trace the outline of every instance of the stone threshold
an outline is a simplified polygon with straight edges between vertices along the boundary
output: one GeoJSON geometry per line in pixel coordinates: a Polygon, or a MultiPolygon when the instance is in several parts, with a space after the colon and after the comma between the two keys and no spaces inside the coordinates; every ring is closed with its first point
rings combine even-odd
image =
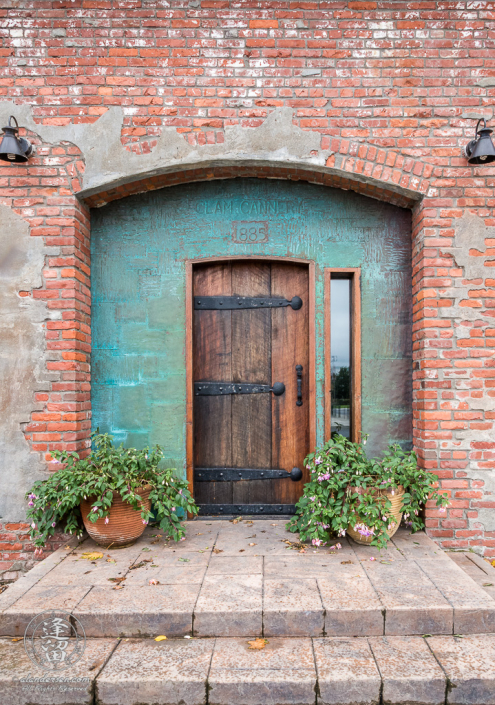
{"type": "Polygon", "coordinates": [[[0,701],[6,705],[211,705],[365,705],[420,703],[424,705],[495,705],[495,634],[459,636],[387,636],[364,638],[269,638],[263,649],[253,650],[246,638],[173,639],[157,642],[151,639],[88,639],[82,659],[67,671],[45,673],[34,666],[27,656],[22,641],[0,638],[0,701]]]}

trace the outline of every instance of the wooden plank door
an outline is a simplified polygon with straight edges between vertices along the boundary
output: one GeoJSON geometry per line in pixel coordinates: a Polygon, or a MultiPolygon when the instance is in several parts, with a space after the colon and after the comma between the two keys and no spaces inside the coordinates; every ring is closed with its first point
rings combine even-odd
{"type": "Polygon", "coordinates": [[[298,311],[291,307],[214,310],[193,310],[193,376],[195,384],[202,382],[234,383],[272,386],[276,381],[285,384],[285,392],[279,397],[270,392],[209,395],[194,393],[194,493],[203,513],[287,513],[298,499],[308,475],[302,463],[309,449],[309,275],[308,266],[283,262],[245,260],[218,262],[195,266],[193,272],[193,297],[255,297],[256,301],[267,297],[290,301],[296,295],[304,302],[298,311]],[[302,365],[301,397],[299,406],[296,365],[302,365]],[[290,480],[289,473],[296,467],[304,473],[298,481],[290,480]],[[243,470],[243,479],[236,479],[238,475],[234,470],[243,470]]]}

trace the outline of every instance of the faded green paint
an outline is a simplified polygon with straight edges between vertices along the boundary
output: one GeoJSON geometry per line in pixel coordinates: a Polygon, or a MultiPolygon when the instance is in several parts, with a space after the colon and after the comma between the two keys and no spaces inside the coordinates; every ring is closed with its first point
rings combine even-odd
{"type": "Polygon", "coordinates": [[[316,261],[317,441],[323,442],[323,267],[362,267],[362,317],[363,431],[371,434],[369,444],[371,451],[381,450],[390,440],[411,443],[411,400],[412,396],[410,212],[348,192],[313,185],[271,180],[243,179],[190,184],[130,197],[92,212],[93,373],[93,426],[113,433],[118,441],[140,446],[157,442],[164,447],[168,462],[179,468],[185,467],[185,260],[211,256],[254,255],[295,257],[316,261]],[[267,241],[245,244],[239,221],[267,221],[268,238],[261,231],[257,237],[267,241]]]}

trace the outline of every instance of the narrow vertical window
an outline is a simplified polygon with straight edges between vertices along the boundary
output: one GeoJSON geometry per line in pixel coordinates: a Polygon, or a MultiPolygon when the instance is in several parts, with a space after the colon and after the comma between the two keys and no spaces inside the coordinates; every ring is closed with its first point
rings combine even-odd
{"type": "Polygon", "coordinates": [[[351,280],[331,277],[331,284],[330,298],[331,306],[330,318],[331,326],[330,341],[331,363],[331,433],[339,433],[347,438],[351,438],[351,414],[352,396],[351,377],[352,373],[351,364],[351,280]]]}
{"type": "Polygon", "coordinates": [[[333,434],[338,433],[354,441],[360,440],[361,422],[361,349],[360,272],[359,268],[337,269],[325,269],[325,435],[327,439],[333,434]]]}

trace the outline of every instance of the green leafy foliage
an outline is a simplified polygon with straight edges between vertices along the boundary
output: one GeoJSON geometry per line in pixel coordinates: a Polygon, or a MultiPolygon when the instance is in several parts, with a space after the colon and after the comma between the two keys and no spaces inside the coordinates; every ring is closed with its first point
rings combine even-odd
{"type": "Polygon", "coordinates": [[[368,459],[364,449],[366,436],[361,443],[354,443],[336,433],[325,445],[307,456],[304,463],[310,471],[310,481],[305,485],[303,494],[296,506],[296,515],[287,526],[290,531],[299,533],[302,541],[311,541],[313,545],[323,545],[328,542],[330,536],[345,536],[350,525],[365,536],[372,536],[371,544],[381,548],[385,547],[388,541],[387,528],[392,525],[390,500],[378,491],[389,490],[395,493],[404,490],[402,505],[403,516],[414,532],[423,529],[424,523],[420,514],[422,506],[431,501],[439,507],[446,507],[449,502],[447,496],[438,491],[438,476],[418,467],[416,453],[404,451],[399,445],[391,445],[380,459],[368,459]]]}
{"type": "Polygon", "coordinates": [[[96,432],[92,435],[93,449],[87,457],[81,458],[75,452],[52,451],[53,463],[57,469],[48,479],[36,482],[26,496],[28,503],[27,515],[31,525],[30,534],[36,546],[42,548],[60,522],[65,523],[65,533],[81,535],[84,530],[79,506],[82,500],[89,499],[93,505],[88,519],[93,522],[108,516],[115,491],[136,510],[140,512],[144,524],[153,519],[163,531],[177,542],[186,534],[179,515],[185,512],[197,514],[198,509],[189,491],[187,483],[176,476],[174,469],[158,467],[164,453],[158,445],[151,450],[147,448],[140,450],[112,445],[113,436],[96,432]],[[154,513],[141,506],[141,492],[147,486],[151,486],[150,499],[154,513]]]}

